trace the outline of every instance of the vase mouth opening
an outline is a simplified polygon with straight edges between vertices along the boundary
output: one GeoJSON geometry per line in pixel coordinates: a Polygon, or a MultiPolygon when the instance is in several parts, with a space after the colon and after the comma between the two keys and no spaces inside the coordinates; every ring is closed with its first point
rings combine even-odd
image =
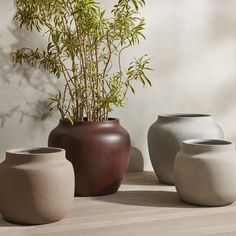
{"type": "Polygon", "coordinates": [[[210,117],[212,116],[208,114],[192,113],[171,113],[169,114],[163,114],[159,115],[159,117],[166,118],[197,118],[206,117],[210,117]]]}
{"type": "Polygon", "coordinates": [[[37,147],[35,148],[27,148],[13,149],[6,151],[6,152],[10,154],[25,155],[44,155],[58,153],[64,151],[64,150],[60,148],[48,147],[37,147]]]}
{"type": "MultiPolygon", "coordinates": [[[[73,124],[74,125],[80,124],[87,125],[94,125],[98,124],[96,125],[103,124],[114,124],[119,123],[119,119],[117,118],[109,117],[108,119],[99,121],[88,121],[88,118],[86,117],[84,117],[83,120],[74,121],[73,124]]],[[[63,124],[68,125],[72,125],[71,121],[67,119],[60,119],[60,123],[63,124]]]]}
{"type": "Polygon", "coordinates": [[[119,119],[117,118],[109,117],[108,119],[99,121],[88,121],[88,118],[87,117],[83,117],[83,120],[81,121],[75,121],[78,122],[102,122],[106,121],[104,122],[109,121],[115,121],[119,119]]]}
{"type": "Polygon", "coordinates": [[[189,140],[184,140],[183,143],[184,144],[198,146],[220,146],[230,145],[234,144],[230,141],[223,140],[211,139],[191,139],[189,140]]]}

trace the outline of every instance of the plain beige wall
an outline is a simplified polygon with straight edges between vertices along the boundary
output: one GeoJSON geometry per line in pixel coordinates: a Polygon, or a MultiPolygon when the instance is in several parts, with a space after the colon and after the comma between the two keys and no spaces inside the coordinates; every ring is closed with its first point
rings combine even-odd
{"type": "MultiPolygon", "coordinates": [[[[236,74],[236,0],[200,0],[196,1],[190,0],[148,0],[143,12],[146,22],[146,32],[147,40],[142,42],[139,46],[129,50],[123,60],[125,65],[132,56],[136,56],[148,53],[152,58],[152,66],[154,70],[150,75],[153,87],[144,89],[137,85],[136,96],[131,95],[124,109],[114,110],[112,116],[119,117],[124,127],[128,129],[132,140],[132,144],[142,152],[144,157],[145,169],[151,169],[147,147],[146,137],[148,128],[157,118],[159,113],[186,112],[205,113],[212,114],[218,122],[224,129],[226,138],[236,141],[236,126],[235,122],[236,112],[235,104],[236,74]]],[[[6,0],[0,0],[0,117],[6,115],[9,110],[17,106],[24,110],[35,113],[35,105],[39,99],[45,100],[47,95],[29,86],[25,78],[26,74],[33,80],[46,82],[40,85],[49,90],[50,85],[46,75],[42,75],[37,72],[29,74],[28,71],[17,70],[13,68],[8,55],[13,47],[26,45],[44,45],[38,35],[20,31],[11,23],[14,12],[12,1],[6,0]]],[[[31,146],[37,146],[46,145],[48,133],[57,124],[57,115],[52,116],[43,121],[36,120],[26,115],[23,122],[19,124],[20,112],[15,112],[12,117],[6,119],[4,126],[0,130],[0,143],[1,157],[3,157],[4,150],[10,147],[31,146]]],[[[115,0],[109,1],[103,0],[102,4],[110,9],[115,0]]]]}

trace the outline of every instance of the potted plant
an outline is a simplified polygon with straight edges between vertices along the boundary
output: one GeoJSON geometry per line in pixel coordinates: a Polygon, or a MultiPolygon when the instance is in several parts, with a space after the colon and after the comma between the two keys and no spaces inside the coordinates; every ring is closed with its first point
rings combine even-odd
{"type": "Polygon", "coordinates": [[[118,119],[110,118],[109,115],[114,106],[123,107],[128,90],[134,93],[133,83],[139,81],[144,85],[151,84],[146,74],[149,69],[149,59],[146,55],[134,60],[126,67],[122,66],[122,54],[128,48],[139,43],[140,39],[145,37],[143,33],[145,23],[139,12],[140,8],[145,5],[145,0],[119,0],[109,15],[95,0],[43,0],[15,0],[16,12],[14,20],[29,30],[35,29],[48,37],[48,44],[45,50],[25,48],[18,49],[12,53],[13,61],[21,65],[25,63],[35,67],[41,67],[59,78],[64,78],[65,86],[55,97],[50,98],[51,109],[57,109],[61,116],[59,124],[49,135],[49,146],[65,148],[67,158],[72,162],[75,172],[75,195],[87,196],[92,195],[101,195],[116,192],[127,169],[130,149],[130,139],[128,133],[119,123],[118,119]]]}

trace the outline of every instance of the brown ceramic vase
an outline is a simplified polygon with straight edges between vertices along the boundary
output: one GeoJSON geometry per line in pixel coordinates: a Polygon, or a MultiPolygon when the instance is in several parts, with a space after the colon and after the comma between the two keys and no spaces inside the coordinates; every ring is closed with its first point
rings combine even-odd
{"type": "Polygon", "coordinates": [[[95,196],[109,194],[117,192],[123,178],[126,173],[128,165],[130,152],[130,138],[128,133],[120,124],[118,119],[111,119],[104,121],[81,121],[76,122],[72,125],[68,120],[60,120],[59,124],[56,128],[52,130],[49,136],[48,145],[51,147],[58,147],[66,149],[66,157],[73,164],[75,175],[75,196],[95,196]]]}

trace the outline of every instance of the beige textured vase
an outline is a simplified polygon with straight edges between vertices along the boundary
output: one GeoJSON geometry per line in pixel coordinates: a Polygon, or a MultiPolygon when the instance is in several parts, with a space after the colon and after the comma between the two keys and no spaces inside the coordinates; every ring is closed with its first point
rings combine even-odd
{"type": "Polygon", "coordinates": [[[68,212],[72,205],[74,197],[74,174],[72,165],[65,157],[65,152],[63,149],[55,148],[35,148],[33,149],[24,149],[10,150],[6,152],[6,159],[0,165],[0,211],[4,218],[9,221],[21,224],[43,224],[61,220],[68,212]]]}
{"type": "Polygon", "coordinates": [[[188,140],[184,141],[180,152],[176,155],[175,166],[175,181],[177,192],[184,201],[194,204],[208,206],[221,206],[233,203],[236,199],[236,157],[235,146],[232,142],[220,140],[215,140],[199,139],[197,140],[188,140]]]}
{"type": "Polygon", "coordinates": [[[157,121],[151,125],[149,129],[148,136],[148,140],[149,152],[152,165],[157,176],[160,182],[167,184],[174,184],[174,164],[176,153],[180,150],[181,146],[183,140],[188,139],[204,138],[217,139],[223,139],[223,131],[210,115],[198,114],[167,114],[165,115],[159,115],[157,121]]]}

